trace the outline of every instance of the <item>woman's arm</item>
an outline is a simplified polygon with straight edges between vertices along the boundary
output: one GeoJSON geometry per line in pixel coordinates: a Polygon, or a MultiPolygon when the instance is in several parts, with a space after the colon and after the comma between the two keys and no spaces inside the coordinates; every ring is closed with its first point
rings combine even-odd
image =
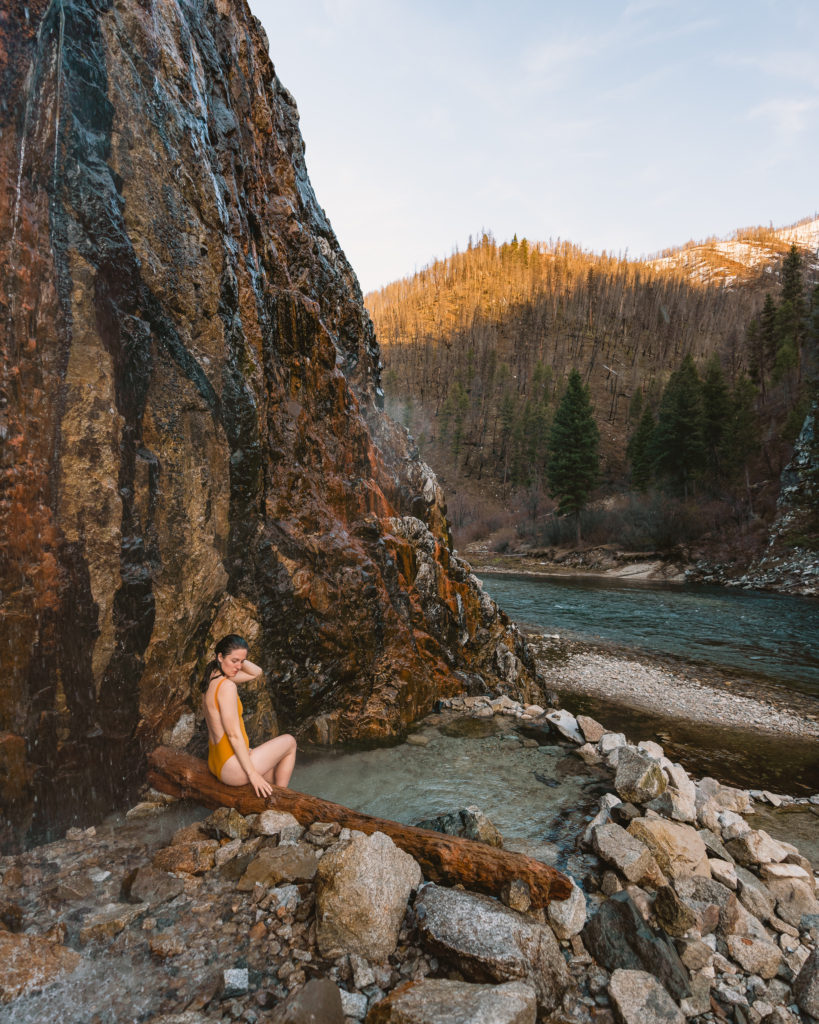
{"type": "Polygon", "coordinates": [[[258,666],[246,659],[234,677],[238,682],[247,682],[257,677],[262,673],[262,669],[258,666]]]}
{"type": "Polygon", "coordinates": [[[245,743],[238,710],[238,693],[234,682],[228,678],[222,685],[223,703],[218,706],[223,726],[239,763],[245,773],[257,796],[264,798],[272,793],[272,787],[253,766],[248,748],[245,743]]]}

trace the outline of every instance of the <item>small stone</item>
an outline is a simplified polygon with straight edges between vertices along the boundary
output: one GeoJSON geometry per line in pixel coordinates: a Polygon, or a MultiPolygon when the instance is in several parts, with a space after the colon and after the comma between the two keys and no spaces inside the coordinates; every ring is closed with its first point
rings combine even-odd
{"type": "Polygon", "coordinates": [[[735,859],[744,866],[783,861],[788,853],[784,846],[769,836],[766,831],[760,829],[750,831],[727,842],[726,847],[735,859]]]}
{"type": "Polygon", "coordinates": [[[337,986],[327,978],[317,978],[309,981],[299,990],[291,993],[283,1003],[276,1007],[272,1015],[265,1018],[266,1024],[344,1024],[344,1013],[341,995],[337,986]]]}
{"type": "Polygon", "coordinates": [[[168,959],[182,954],[186,948],[186,944],[180,935],[169,932],[160,932],[151,935],[149,942],[149,947],[152,955],[160,959],[168,959]]]}
{"type": "Polygon", "coordinates": [[[422,733],[412,733],[407,736],[406,741],[407,744],[412,746],[425,747],[429,745],[430,737],[422,733]]]}
{"type": "Polygon", "coordinates": [[[510,908],[520,912],[524,912],[528,911],[531,905],[531,891],[528,883],[520,879],[512,879],[511,881],[504,883],[500,894],[502,902],[510,908]]]}
{"type": "Polygon", "coordinates": [[[184,890],[184,882],[179,878],[167,872],[146,866],[138,869],[131,883],[128,895],[130,899],[142,902],[150,906],[155,906],[168,901],[179,895],[184,890]]]}
{"type": "Polygon", "coordinates": [[[344,1016],[353,1018],[355,1020],[362,1020],[367,1012],[368,1002],[367,996],[356,992],[348,992],[341,990],[340,995],[344,1016]]]}
{"type": "Polygon", "coordinates": [[[657,760],[663,759],[664,755],[663,747],[653,741],[648,740],[638,742],[637,749],[644,752],[649,756],[657,760]]]}
{"type": "Polygon", "coordinates": [[[559,734],[572,741],[580,745],[584,744],[585,738],[578,727],[578,723],[574,716],[567,711],[561,709],[557,709],[548,713],[545,717],[559,734]]]}
{"type": "Polygon", "coordinates": [[[631,821],[628,830],[629,834],[645,844],[651,851],[662,872],[671,879],[697,875],[711,877],[705,846],[695,829],[683,823],[645,817],[631,821]]]}
{"type": "Polygon", "coordinates": [[[263,849],[249,864],[237,887],[240,892],[251,892],[257,883],[267,887],[273,887],[282,882],[307,882],[314,879],[319,862],[319,857],[314,848],[304,842],[294,846],[281,846],[263,849]]]}
{"type": "Polygon", "coordinates": [[[243,995],[248,992],[249,984],[249,972],[247,968],[230,968],[223,971],[223,998],[233,998],[243,995]]]}
{"type": "Polygon", "coordinates": [[[599,754],[595,745],[588,742],[577,748],[576,753],[583,759],[586,764],[592,765],[602,763],[602,758],[599,754]]]}

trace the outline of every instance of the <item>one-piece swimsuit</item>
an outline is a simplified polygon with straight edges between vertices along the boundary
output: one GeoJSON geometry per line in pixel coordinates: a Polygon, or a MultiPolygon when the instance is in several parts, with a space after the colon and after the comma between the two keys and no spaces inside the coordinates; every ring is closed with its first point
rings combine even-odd
{"type": "MultiPolygon", "coordinates": [[[[209,742],[208,763],[209,770],[221,781],[221,772],[225,764],[235,753],[227,733],[223,733],[217,744],[209,742]]],[[[249,742],[243,720],[243,708],[241,700],[237,694],[238,711],[241,730],[246,746],[249,750],[249,742]]],[[[223,676],[217,685],[214,695],[215,702],[218,710],[218,695],[219,689],[227,677],[223,676]]]]}

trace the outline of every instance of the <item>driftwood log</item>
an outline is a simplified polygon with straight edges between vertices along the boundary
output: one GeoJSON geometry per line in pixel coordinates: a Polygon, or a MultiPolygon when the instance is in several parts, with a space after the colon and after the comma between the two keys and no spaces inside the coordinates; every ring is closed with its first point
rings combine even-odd
{"type": "Polygon", "coordinates": [[[258,813],[267,809],[290,812],[303,827],[315,822],[331,822],[369,834],[379,831],[389,836],[398,847],[410,854],[417,860],[426,878],[445,885],[461,884],[468,889],[499,896],[504,883],[519,878],[529,885],[533,907],[543,907],[553,900],[565,900],[571,893],[571,881],[557,870],[528,856],[498,849],[482,843],[367,815],[322,799],[274,786],[272,795],[265,800],[256,796],[251,786],[233,787],[221,783],[212,775],[203,761],[167,747],[158,747],[148,755],[149,768],[148,780],[157,790],[175,796],[194,799],[208,807],[230,806],[245,814],[258,813]]]}

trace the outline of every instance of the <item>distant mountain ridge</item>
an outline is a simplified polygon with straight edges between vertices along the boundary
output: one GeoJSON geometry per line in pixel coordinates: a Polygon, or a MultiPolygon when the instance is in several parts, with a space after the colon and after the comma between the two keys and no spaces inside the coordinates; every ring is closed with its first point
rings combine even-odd
{"type": "Polygon", "coordinates": [[[792,225],[778,229],[757,227],[736,230],[728,239],[711,239],[701,242],[690,242],[681,247],[664,251],[659,257],[650,257],[642,261],[655,270],[676,269],[689,273],[693,279],[704,282],[730,285],[758,275],[760,269],[772,268],[794,243],[815,263],[819,260],[819,215],[798,221],[792,225]]]}

